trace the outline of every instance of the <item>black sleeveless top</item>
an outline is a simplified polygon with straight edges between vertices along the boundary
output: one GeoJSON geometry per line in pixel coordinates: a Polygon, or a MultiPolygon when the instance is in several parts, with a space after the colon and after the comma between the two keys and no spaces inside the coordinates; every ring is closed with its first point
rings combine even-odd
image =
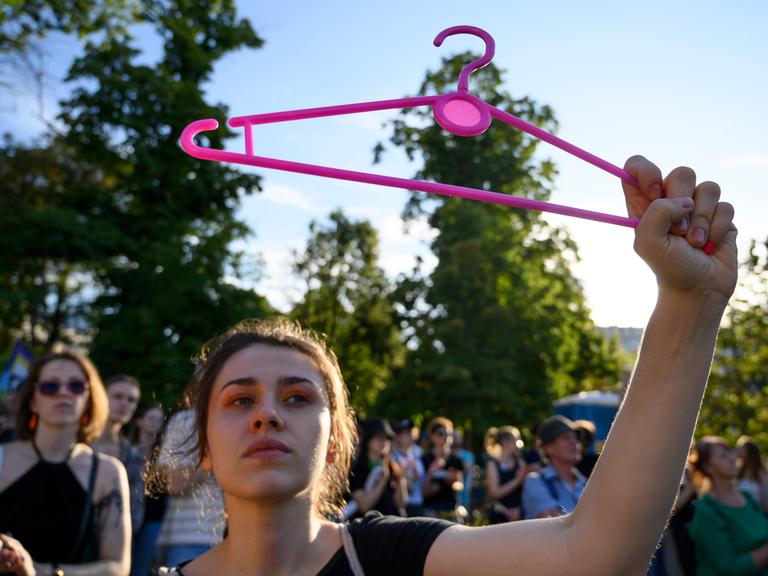
{"type": "Polygon", "coordinates": [[[68,465],[71,451],[64,462],[56,463],[45,461],[33,441],[33,446],[40,460],[22,476],[0,494],[0,533],[10,534],[23,545],[35,561],[44,563],[77,564],[95,560],[97,553],[93,506],[89,506],[89,511],[80,545],[77,543],[88,495],[68,465]]]}
{"type": "MultiPolygon", "coordinates": [[[[499,485],[502,485],[514,479],[518,472],[519,466],[519,461],[515,459],[514,466],[510,468],[503,466],[499,461],[492,457],[491,461],[497,468],[499,475],[499,485]]],[[[502,498],[497,501],[508,508],[515,508],[521,506],[522,498],[522,484],[502,498]]]]}

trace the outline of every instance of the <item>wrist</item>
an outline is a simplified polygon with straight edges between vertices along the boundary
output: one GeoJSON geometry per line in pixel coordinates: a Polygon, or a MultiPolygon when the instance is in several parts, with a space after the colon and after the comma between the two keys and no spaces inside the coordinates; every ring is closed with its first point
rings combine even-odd
{"type": "Polygon", "coordinates": [[[703,328],[708,324],[712,325],[715,329],[719,328],[720,323],[729,299],[720,293],[712,292],[703,292],[699,293],[685,292],[659,286],[658,298],[656,303],[655,312],[661,312],[673,318],[679,318],[687,323],[696,324],[698,329],[703,328]]]}

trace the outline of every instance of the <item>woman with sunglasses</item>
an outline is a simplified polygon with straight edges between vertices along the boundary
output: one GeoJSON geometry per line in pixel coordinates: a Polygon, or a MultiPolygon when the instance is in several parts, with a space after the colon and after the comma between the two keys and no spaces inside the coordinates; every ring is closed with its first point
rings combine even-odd
{"type": "Polygon", "coordinates": [[[44,575],[127,575],[129,570],[130,530],[127,477],[123,466],[114,458],[94,452],[87,444],[99,436],[108,418],[108,404],[103,384],[94,365],[84,356],[70,351],[47,355],[35,362],[20,389],[20,407],[17,426],[19,440],[2,446],[0,463],[0,573],[23,576],[44,575]]]}
{"type": "Polygon", "coordinates": [[[488,575],[588,576],[644,574],[675,498],[708,374],[720,320],[736,282],[737,258],[732,206],[719,202],[719,187],[706,181],[697,185],[692,170],[678,167],[663,180],[657,167],[641,157],[633,157],[625,167],[638,179],[640,188],[624,186],[630,216],[643,217],[636,230],[635,248],[657,276],[659,291],[657,305],[647,327],[633,377],[597,466],[574,512],[560,517],[477,527],[460,526],[440,519],[383,517],[372,514],[346,525],[333,521],[354,447],[355,427],[336,357],[318,340],[286,321],[243,323],[217,339],[204,353],[196,399],[199,458],[204,468],[212,470],[223,490],[229,535],[218,545],[175,571],[186,576],[247,574],[277,576],[294,575],[488,575]]]}

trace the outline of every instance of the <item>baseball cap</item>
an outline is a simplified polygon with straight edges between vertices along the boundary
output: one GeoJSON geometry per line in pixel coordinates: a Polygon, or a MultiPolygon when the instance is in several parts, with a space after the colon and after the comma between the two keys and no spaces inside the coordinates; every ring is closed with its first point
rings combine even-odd
{"type": "Polygon", "coordinates": [[[572,432],[576,432],[576,425],[569,419],[560,415],[555,415],[543,421],[538,430],[538,436],[542,445],[548,444],[554,441],[559,436],[564,433],[572,432]]]}

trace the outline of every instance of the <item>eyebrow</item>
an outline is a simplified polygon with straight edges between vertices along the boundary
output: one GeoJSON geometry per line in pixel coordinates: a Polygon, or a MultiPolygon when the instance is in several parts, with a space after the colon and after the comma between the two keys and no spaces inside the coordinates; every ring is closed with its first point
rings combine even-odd
{"type": "MultiPolygon", "coordinates": [[[[309,384],[314,388],[320,390],[319,386],[311,379],[303,376],[283,376],[278,379],[278,387],[284,387],[299,384],[309,384]]],[[[228,381],[220,388],[219,393],[223,392],[228,386],[251,386],[258,385],[260,381],[258,378],[248,376],[246,377],[238,378],[228,381]]]]}

